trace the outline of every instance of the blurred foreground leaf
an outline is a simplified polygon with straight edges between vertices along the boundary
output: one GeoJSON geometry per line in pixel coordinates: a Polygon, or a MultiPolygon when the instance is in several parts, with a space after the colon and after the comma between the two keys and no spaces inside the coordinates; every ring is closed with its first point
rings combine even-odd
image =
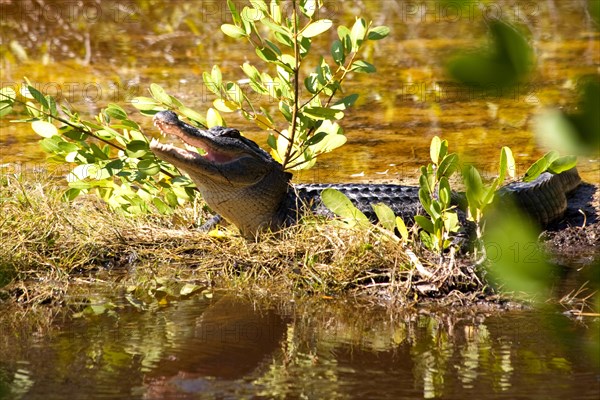
{"type": "Polygon", "coordinates": [[[527,78],[532,69],[534,57],[533,50],[524,34],[512,25],[502,20],[493,20],[489,26],[489,32],[491,43],[489,48],[470,53],[462,52],[451,58],[447,66],[447,70],[451,77],[467,86],[486,89],[507,87],[512,86],[527,78]]]}
{"type": "Polygon", "coordinates": [[[600,75],[583,77],[581,80],[579,101],[577,107],[577,112],[567,113],[557,110],[551,110],[537,117],[535,125],[535,131],[539,141],[547,148],[559,148],[565,152],[577,154],[588,154],[592,155],[600,153],[600,117],[598,113],[600,109],[600,75]]]}
{"type": "Polygon", "coordinates": [[[495,209],[488,217],[486,230],[483,238],[488,259],[490,263],[488,270],[490,283],[497,287],[502,287],[504,291],[515,292],[516,297],[521,297],[527,300],[535,300],[543,301],[549,297],[550,283],[553,273],[553,266],[548,263],[546,256],[539,243],[537,227],[522,213],[518,209],[507,204],[502,204],[502,206],[495,209]]]}

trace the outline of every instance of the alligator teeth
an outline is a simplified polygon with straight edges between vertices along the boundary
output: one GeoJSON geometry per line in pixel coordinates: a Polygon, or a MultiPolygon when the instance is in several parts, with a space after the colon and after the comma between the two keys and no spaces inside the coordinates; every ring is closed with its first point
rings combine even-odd
{"type": "Polygon", "coordinates": [[[197,148],[188,144],[184,142],[185,143],[183,143],[186,149],[193,152],[198,153],[198,152],[197,148]]]}
{"type": "Polygon", "coordinates": [[[150,143],[150,147],[156,147],[160,145],[162,144],[157,140],[159,139],[153,138],[152,138],[150,143]]]}
{"type": "Polygon", "coordinates": [[[167,135],[163,130],[161,127],[159,122],[158,121],[154,121],[153,124],[156,128],[157,127],[162,137],[166,137],[167,135]]]}

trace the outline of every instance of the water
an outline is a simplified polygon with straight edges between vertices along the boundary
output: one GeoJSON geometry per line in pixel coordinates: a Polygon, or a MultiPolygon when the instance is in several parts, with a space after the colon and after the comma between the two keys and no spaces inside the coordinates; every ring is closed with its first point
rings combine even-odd
{"type": "MultiPolygon", "coordinates": [[[[588,320],[570,321],[556,310],[502,311],[479,309],[383,309],[361,306],[350,300],[315,299],[268,303],[221,294],[210,300],[201,296],[141,311],[116,297],[112,313],[59,322],[48,328],[29,328],[28,318],[0,328],[0,399],[196,399],[201,398],[410,399],[431,398],[524,399],[597,399],[600,395],[600,369],[593,345],[599,341],[588,320]]],[[[451,15],[431,1],[428,14],[418,14],[421,3],[397,1],[329,3],[326,17],[349,26],[357,13],[392,28],[392,36],[369,49],[366,58],[379,68],[377,76],[355,75],[347,89],[361,94],[360,99],[343,123],[350,142],[340,151],[322,157],[316,169],[298,175],[296,179],[306,181],[376,181],[415,182],[418,167],[427,161],[430,138],[436,134],[448,139],[452,150],[477,163],[486,172],[493,174],[501,145],[511,145],[521,171],[543,153],[532,134],[532,119],[546,107],[571,107],[575,101],[573,88],[582,74],[597,73],[600,62],[600,40],[580,1],[477,2],[477,10],[499,11],[510,21],[528,24],[537,53],[537,69],[530,85],[518,88],[506,98],[487,93],[455,93],[443,73],[443,59],[457,48],[481,45],[485,28],[483,13],[451,15]]],[[[223,39],[217,28],[228,18],[221,1],[65,2],[69,7],[57,7],[58,2],[1,1],[0,86],[15,86],[25,75],[39,88],[69,102],[87,119],[111,102],[126,106],[150,135],[156,134],[148,118],[137,115],[129,103],[134,96],[145,95],[151,82],[156,82],[194,108],[205,111],[213,99],[200,84],[200,75],[217,62],[228,79],[241,79],[240,63],[256,58],[245,44],[223,39]]],[[[13,173],[19,164],[22,172],[33,172],[48,165],[29,125],[8,124],[0,119],[0,172],[13,173]]],[[[245,120],[233,115],[228,121],[265,146],[265,138],[245,120]]],[[[580,159],[580,170],[585,179],[598,182],[598,159],[580,159]]]]}
{"type": "Polygon", "coordinates": [[[576,323],[556,312],[432,309],[394,310],[358,306],[352,301],[317,299],[273,304],[219,293],[212,299],[199,297],[141,312],[126,304],[120,304],[118,313],[85,318],[64,324],[43,335],[20,336],[10,329],[0,350],[0,398],[36,400],[69,399],[183,399],[213,398],[400,399],[441,398],[514,399],[597,399],[600,394],[600,368],[590,354],[592,339],[584,323],[576,323]]]}
{"type": "MultiPolygon", "coordinates": [[[[420,165],[428,161],[430,140],[435,134],[449,139],[451,151],[457,151],[467,160],[475,162],[486,175],[495,175],[501,146],[510,145],[517,159],[520,174],[545,151],[537,143],[532,133],[534,117],[547,107],[572,107],[575,101],[574,88],[582,75],[596,73],[600,64],[600,43],[597,32],[581,1],[472,2],[457,10],[455,5],[442,6],[440,2],[423,3],[388,0],[384,2],[329,2],[322,16],[340,24],[350,25],[358,13],[377,24],[387,24],[392,30],[390,37],[365,50],[363,57],[377,66],[379,72],[373,75],[355,74],[347,83],[347,93],[356,92],[360,94],[356,107],[349,111],[343,123],[349,142],[343,149],[323,157],[317,168],[297,175],[301,181],[375,181],[414,182],[420,165]],[[459,48],[476,48],[485,45],[485,20],[493,15],[501,15],[510,22],[526,24],[530,30],[537,57],[537,68],[529,83],[517,87],[501,98],[495,91],[482,92],[462,90],[448,80],[444,72],[444,60],[459,48]]],[[[257,57],[247,43],[224,38],[219,29],[220,24],[230,20],[224,3],[215,1],[173,2],[139,0],[130,2],[107,1],[100,4],[88,1],[78,8],[72,2],[70,15],[53,3],[24,0],[3,5],[5,28],[0,48],[3,86],[16,86],[25,75],[39,89],[69,102],[84,116],[89,118],[110,102],[118,103],[129,109],[150,136],[158,134],[149,119],[140,116],[129,103],[135,96],[147,96],[150,83],[157,83],[195,109],[204,113],[214,99],[201,83],[201,74],[216,64],[220,65],[225,79],[237,80],[245,77],[239,67],[246,60],[258,65],[257,57]],[[26,60],[15,50],[18,45],[27,56],[26,60]],[[56,24],[57,17],[63,17],[64,23],[56,24]]],[[[0,164],[11,162],[25,163],[26,170],[34,169],[46,158],[36,142],[38,138],[27,125],[14,125],[0,119],[0,164]]],[[[226,115],[229,125],[237,127],[266,147],[266,139],[253,124],[236,115],[226,115]]],[[[587,180],[600,182],[598,160],[581,157],[579,170],[587,180]]],[[[338,36],[333,29],[324,40],[315,42],[313,49],[321,45],[327,54],[329,43],[338,36]]],[[[306,72],[312,71],[322,53],[307,60],[306,72]]],[[[277,102],[263,104],[274,116],[277,112],[277,102]]]]}

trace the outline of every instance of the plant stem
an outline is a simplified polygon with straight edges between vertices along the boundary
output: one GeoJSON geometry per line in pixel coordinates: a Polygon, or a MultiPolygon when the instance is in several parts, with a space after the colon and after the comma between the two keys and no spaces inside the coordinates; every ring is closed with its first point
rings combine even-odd
{"type": "Polygon", "coordinates": [[[299,59],[298,32],[297,9],[296,0],[292,0],[292,17],[293,33],[294,55],[294,68],[293,72],[294,76],[294,98],[292,114],[292,121],[289,134],[290,136],[283,161],[283,167],[285,170],[292,154],[292,150],[294,143],[297,125],[297,117],[299,109],[299,59]]]}

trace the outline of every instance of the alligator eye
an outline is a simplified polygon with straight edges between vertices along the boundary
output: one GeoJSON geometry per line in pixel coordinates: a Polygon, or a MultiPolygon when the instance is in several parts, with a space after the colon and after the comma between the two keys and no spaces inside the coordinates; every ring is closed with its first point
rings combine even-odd
{"type": "Polygon", "coordinates": [[[215,136],[223,137],[236,138],[240,138],[241,136],[240,132],[236,129],[232,128],[228,128],[217,126],[219,127],[213,127],[209,129],[209,132],[215,136]]]}

